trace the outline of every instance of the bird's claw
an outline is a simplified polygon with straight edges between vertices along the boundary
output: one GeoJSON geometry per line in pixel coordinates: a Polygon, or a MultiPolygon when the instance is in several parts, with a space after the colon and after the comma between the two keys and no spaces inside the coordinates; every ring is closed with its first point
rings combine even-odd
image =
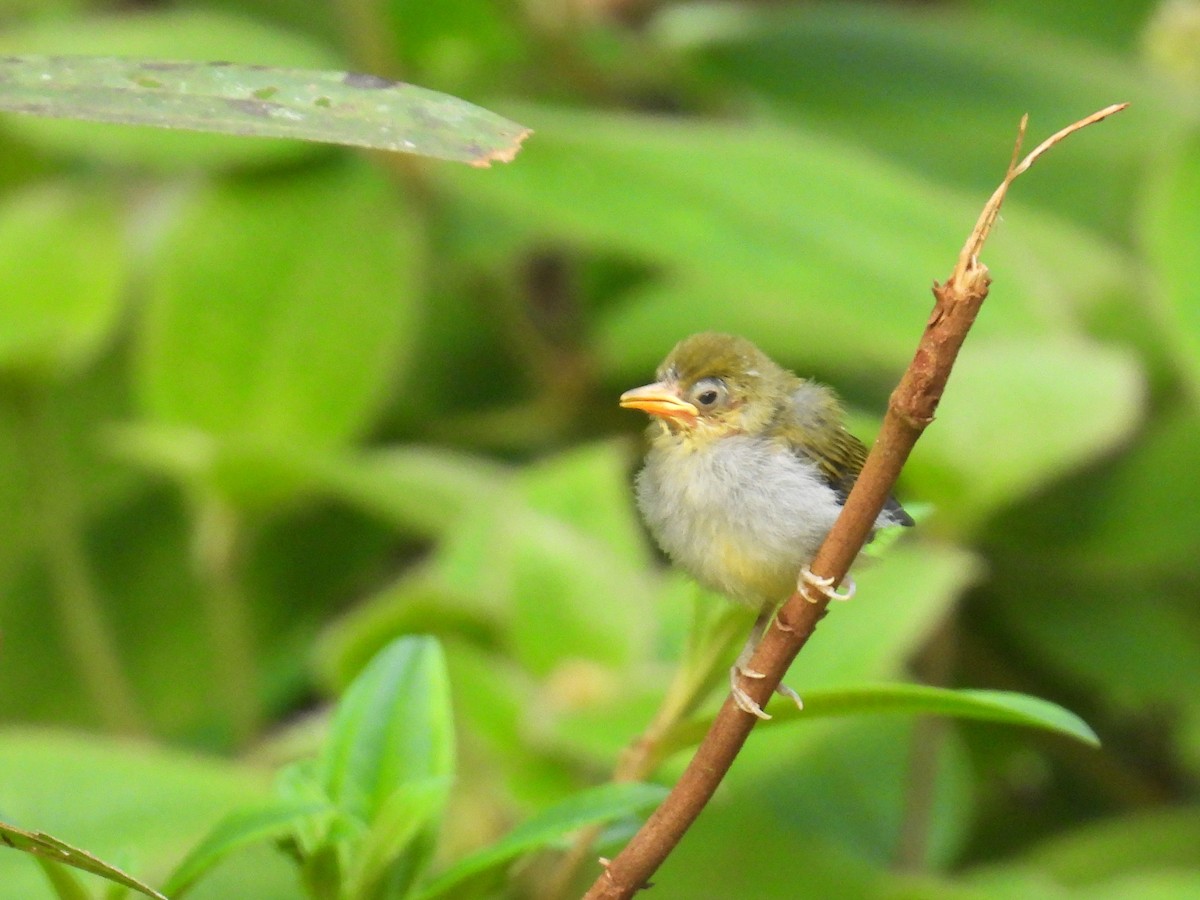
{"type": "MultiPolygon", "coordinates": [[[[764,678],[765,674],[757,671],[748,669],[735,665],[730,669],[730,677],[731,695],[735,704],[738,708],[763,720],[768,720],[772,718],[737,682],[739,675],[754,679],[764,678]]],[[[803,703],[796,691],[782,683],[775,687],[775,692],[794,701],[798,709],[803,710],[803,703]]]]}
{"type": "Polygon", "coordinates": [[[741,674],[749,678],[759,679],[766,676],[762,673],[745,668],[739,663],[735,663],[730,670],[730,680],[731,696],[738,708],[766,721],[772,717],[763,711],[760,705],[750,697],[746,691],[739,685],[738,679],[741,674]]]}
{"type": "Polygon", "coordinates": [[[776,688],[776,693],[789,698],[793,700],[799,710],[803,711],[804,707],[802,699],[795,690],[786,685],[781,683],[776,688]]]}
{"type": "Polygon", "coordinates": [[[849,600],[855,595],[856,585],[853,579],[848,575],[842,580],[846,585],[846,590],[840,592],[833,587],[834,577],[821,577],[814,574],[809,567],[805,566],[801,571],[797,590],[810,604],[818,601],[808,593],[808,588],[812,587],[821,595],[830,600],[845,601],[849,600]]]}
{"type": "Polygon", "coordinates": [[[734,685],[731,691],[731,695],[734,702],[737,707],[744,712],[751,714],[762,720],[769,720],[773,717],[764,711],[758,703],[753,700],[740,686],[734,685]]]}

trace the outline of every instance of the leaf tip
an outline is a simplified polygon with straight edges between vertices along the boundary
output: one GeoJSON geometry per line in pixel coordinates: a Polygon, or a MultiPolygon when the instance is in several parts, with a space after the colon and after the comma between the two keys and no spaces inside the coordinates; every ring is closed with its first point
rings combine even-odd
{"type": "Polygon", "coordinates": [[[507,163],[512,161],[520,151],[524,140],[533,133],[532,129],[519,126],[520,130],[515,134],[512,140],[508,145],[490,150],[483,155],[468,162],[473,168],[490,168],[493,162],[500,162],[507,163]]]}

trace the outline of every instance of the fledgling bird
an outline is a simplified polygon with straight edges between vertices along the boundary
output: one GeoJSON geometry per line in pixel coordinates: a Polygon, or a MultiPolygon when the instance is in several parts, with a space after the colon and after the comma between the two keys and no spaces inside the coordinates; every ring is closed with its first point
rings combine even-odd
{"type": "MultiPolygon", "coordinates": [[[[842,406],[831,388],[800,378],[775,363],[748,340],[727,334],[701,333],[682,340],[657,369],[657,382],[622,393],[619,404],[651,414],[648,455],[636,482],[637,502],[651,533],[668,556],[701,584],[760,611],[753,631],[730,673],[731,692],[739,708],[762,718],[770,718],[738,684],[738,676],[763,677],[745,667],[776,607],[796,589],[814,588],[834,598],[847,599],[853,588],[840,595],[807,568],[838,515],[867,455],[866,447],[844,428],[842,406]]],[[[891,496],[876,521],[876,527],[914,525],[913,520],[891,496]]],[[[781,685],[779,691],[800,703],[796,693],[781,685]]]]}

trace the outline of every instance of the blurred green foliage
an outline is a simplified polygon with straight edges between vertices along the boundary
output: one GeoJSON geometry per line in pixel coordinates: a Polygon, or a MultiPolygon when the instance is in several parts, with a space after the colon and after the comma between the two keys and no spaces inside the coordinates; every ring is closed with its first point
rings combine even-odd
{"type": "MultiPolygon", "coordinates": [[[[158,884],[226,812],[268,797],[271,771],[328,751],[329,703],[398,635],[437,636],[453,715],[455,771],[430,869],[435,874],[602,781],[661,701],[689,630],[695,591],[655,559],[632,509],[629,486],[644,422],[615,408],[680,337],[705,328],[741,332],[798,371],[837,386],[865,437],[911,353],[931,304],[927,284],[944,277],[1008,159],[1018,116],[1030,112],[1032,140],[1114,101],[1132,109],[1069,140],[1017,183],[985,256],[995,283],[935,421],[906,469],[900,495],[933,505],[919,529],[861,572],[859,598],[833,610],[787,679],[802,692],[885,678],[1025,691],[1068,705],[1096,728],[1104,749],[1001,725],[872,717],[796,721],[756,732],[719,795],[656,878],[656,897],[1192,897],[1200,893],[1200,472],[1200,282],[1191,271],[1200,234],[1200,2],[1035,3],[1028,0],[949,0],[933,3],[386,0],[138,3],[0,2],[0,47],[10,53],[131,54],[371,71],[465,98],[535,129],[515,162],[484,170],[286,142],[3,117],[0,138],[0,820],[51,833],[158,884]]],[[[285,859],[259,846],[230,855],[190,896],[291,898],[301,890],[285,859]]],[[[533,896],[556,866],[546,849],[508,872],[455,887],[462,896],[533,896]]],[[[0,852],[0,899],[52,896],[45,878],[24,854],[0,852]]],[[[608,828],[596,852],[610,852],[630,834],[626,821],[608,828]]]]}

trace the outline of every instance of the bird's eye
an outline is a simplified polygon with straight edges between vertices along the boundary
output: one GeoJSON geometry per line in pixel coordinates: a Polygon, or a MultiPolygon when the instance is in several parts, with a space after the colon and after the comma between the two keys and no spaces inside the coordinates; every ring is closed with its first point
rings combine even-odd
{"type": "Polygon", "coordinates": [[[691,391],[691,396],[694,403],[703,409],[711,409],[722,401],[726,393],[726,389],[724,383],[714,377],[698,381],[691,391]]]}

